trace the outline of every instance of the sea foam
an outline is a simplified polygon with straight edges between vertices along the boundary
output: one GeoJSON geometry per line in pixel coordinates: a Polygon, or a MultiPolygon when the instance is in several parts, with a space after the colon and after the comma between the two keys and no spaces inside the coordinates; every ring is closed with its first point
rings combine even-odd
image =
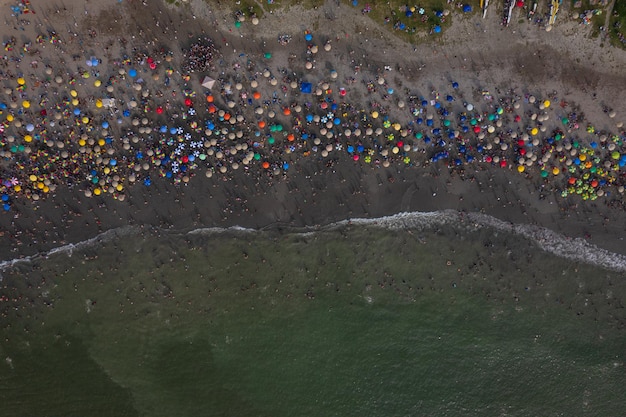
{"type": "MultiPolygon", "coordinates": [[[[626,256],[608,251],[579,238],[568,237],[549,229],[534,225],[509,223],[488,215],[479,213],[468,213],[451,210],[428,212],[405,212],[377,218],[356,218],[323,225],[298,228],[281,226],[284,231],[291,234],[307,235],[354,226],[375,227],[391,230],[430,230],[444,226],[458,227],[468,230],[487,229],[521,236],[533,242],[541,249],[556,256],[605,268],[612,271],[626,272],[626,256]]],[[[22,264],[60,254],[71,256],[74,251],[99,245],[125,236],[139,233],[143,228],[136,226],[126,226],[104,232],[90,239],[78,243],[68,244],[38,254],[0,262],[0,272],[22,264]]],[[[160,233],[167,234],[207,235],[231,233],[235,234],[262,233],[273,228],[278,229],[277,225],[272,225],[259,229],[247,228],[239,226],[199,228],[184,232],[172,229],[158,229],[160,233]]]]}

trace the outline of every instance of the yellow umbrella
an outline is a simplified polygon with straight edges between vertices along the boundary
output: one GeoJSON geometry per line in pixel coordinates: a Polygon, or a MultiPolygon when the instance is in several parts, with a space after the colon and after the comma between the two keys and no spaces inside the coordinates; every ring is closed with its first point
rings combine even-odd
{"type": "Polygon", "coordinates": [[[539,131],[538,128],[537,129],[536,127],[531,130],[531,135],[535,136],[536,135],[537,135],[539,131]]]}
{"type": "Polygon", "coordinates": [[[25,83],[25,79],[23,77],[19,77],[17,80],[17,83],[20,85],[24,85],[25,83]]]}
{"type": "Polygon", "coordinates": [[[100,87],[101,85],[101,81],[99,80],[95,80],[94,82],[94,86],[96,87],[100,87]]]}
{"type": "Polygon", "coordinates": [[[24,137],[24,141],[28,143],[30,143],[32,140],[32,136],[30,135],[25,135],[24,137]]]}
{"type": "Polygon", "coordinates": [[[79,100],[75,98],[72,101],[72,105],[77,106],[79,104],[79,100]]]}
{"type": "Polygon", "coordinates": [[[71,89],[70,94],[72,97],[77,97],[78,94],[76,90],[72,90],[71,89]]]}
{"type": "Polygon", "coordinates": [[[523,173],[525,170],[525,166],[521,165],[520,164],[517,168],[517,169],[519,173],[523,173]]]}
{"type": "Polygon", "coordinates": [[[22,106],[25,108],[29,108],[30,106],[30,102],[28,100],[24,100],[22,103],[22,106]]]}
{"type": "Polygon", "coordinates": [[[548,100],[545,100],[544,103],[543,102],[545,108],[549,108],[551,104],[552,103],[548,100]]]}

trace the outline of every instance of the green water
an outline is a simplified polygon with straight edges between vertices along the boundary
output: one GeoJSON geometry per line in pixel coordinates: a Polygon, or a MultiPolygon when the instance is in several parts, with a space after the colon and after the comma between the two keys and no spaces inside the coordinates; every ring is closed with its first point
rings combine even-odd
{"type": "Polygon", "coordinates": [[[520,238],[483,231],[394,232],[360,227],[307,235],[269,233],[199,236],[157,236],[150,234],[122,239],[66,257],[59,254],[4,275],[4,295],[23,299],[4,303],[0,349],[0,398],[3,416],[494,416],[620,415],[626,407],[624,354],[626,345],[623,276],[550,256],[520,238]]]}

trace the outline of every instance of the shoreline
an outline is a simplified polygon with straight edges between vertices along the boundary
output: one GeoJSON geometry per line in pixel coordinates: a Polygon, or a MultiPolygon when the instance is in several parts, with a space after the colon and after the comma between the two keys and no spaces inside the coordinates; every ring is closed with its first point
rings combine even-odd
{"type": "Polygon", "coordinates": [[[300,236],[309,236],[319,233],[355,227],[370,227],[391,230],[404,230],[412,232],[433,231],[440,227],[449,227],[470,232],[486,229],[524,238],[543,252],[562,258],[616,272],[626,272],[626,255],[611,252],[594,245],[581,238],[574,238],[563,235],[541,226],[506,222],[491,216],[479,213],[471,213],[447,209],[430,212],[401,212],[387,216],[372,218],[351,218],[322,225],[308,226],[296,226],[279,223],[269,224],[261,228],[249,228],[236,225],[225,227],[203,227],[192,229],[161,229],[153,226],[147,231],[144,226],[124,226],[108,230],[84,241],[57,246],[47,251],[9,260],[0,260],[0,282],[2,273],[22,264],[35,262],[57,255],[73,256],[74,252],[93,248],[105,243],[121,239],[125,236],[149,233],[159,235],[174,235],[178,236],[197,235],[228,234],[235,236],[242,233],[268,233],[277,232],[300,236]]]}

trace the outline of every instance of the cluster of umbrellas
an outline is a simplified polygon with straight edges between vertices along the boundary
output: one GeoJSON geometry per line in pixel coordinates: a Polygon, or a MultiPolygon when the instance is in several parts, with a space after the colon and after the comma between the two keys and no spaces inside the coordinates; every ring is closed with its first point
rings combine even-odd
{"type": "MultiPolygon", "coordinates": [[[[565,196],[575,193],[585,199],[594,199],[615,190],[624,192],[626,157],[624,133],[601,132],[581,118],[579,113],[565,101],[554,105],[552,96],[541,99],[534,95],[497,97],[484,90],[481,100],[471,103],[464,99],[455,81],[447,91],[397,93],[381,71],[376,75],[360,74],[368,90],[365,99],[352,100],[352,91],[361,86],[344,85],[334,69],[315,71],[305,65],[301,76],[275,77],[270,67],[237,80],[192,77],[189,72],[178,73],[167,55],[139,56],[106,62],[95,57],[87,58],[89,70],[63,76],[60,68],[47,67],[36,81],[23,75],[15,78],[0,102],[0,155],[6,162],[0,169],[0,193],[4,210],[10,210],[14,198],[40,199],[60,186],[81,188],[87,196],[109,195],[123,201],[127,186],[138,183],[149,188],[157,176],[178,183],[186,183],[198,170],[208,177],[233,175],[235,171],[272,177],[287,175],[304,158],[329,159],[375,167],[439,165],[452,169],[468,169],[477,164],[516,170],[519,174],[551,183],[565,196]],[[176,97],[152,93],[162,88],[166,79],[173,83],[176,97]],[[44,84],[57,94],[45,94],[35,86],[44,84]],[[276,91],[281,91],[284,100],[272,100],[276,91]],[[193,90],[203,80],[206,84],[203,91],[193,90]]],[[[317,54],[314,34],[306,31],[303,50],[317,54]]],[[[211,43],[205,40],[194,49],[197,53],[211,43]]],[[[330,52],[330,42],[323,49],[330,52]]]]}

